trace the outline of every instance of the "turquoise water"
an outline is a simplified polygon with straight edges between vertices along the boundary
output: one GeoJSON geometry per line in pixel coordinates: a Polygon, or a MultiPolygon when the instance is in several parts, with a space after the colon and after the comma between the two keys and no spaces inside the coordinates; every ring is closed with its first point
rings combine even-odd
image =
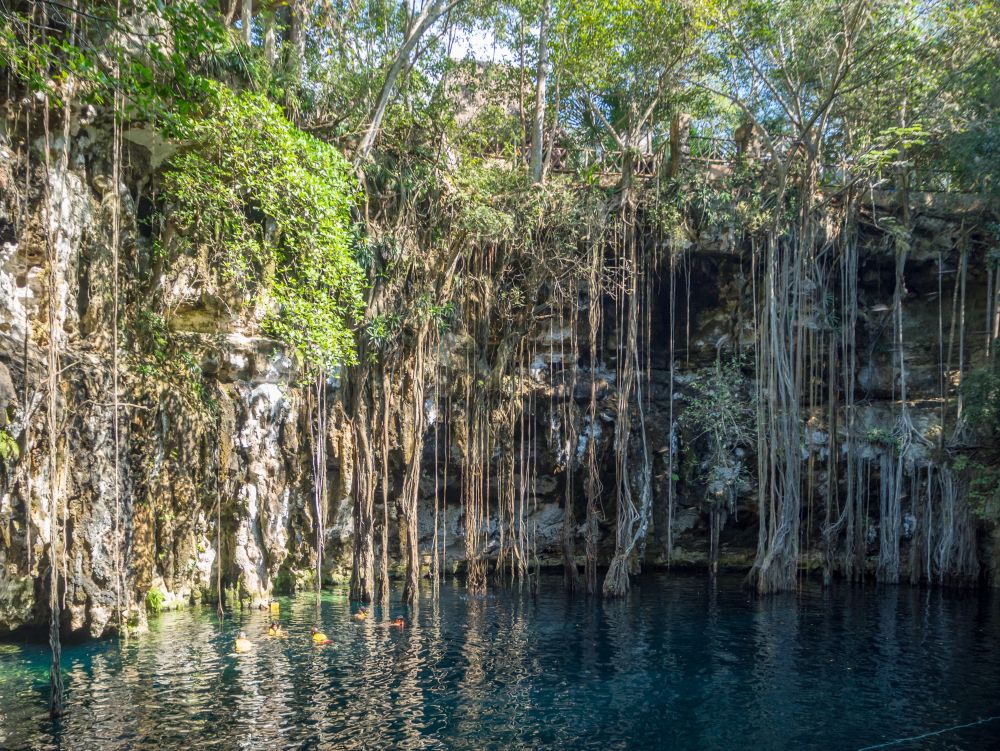
{"type": "MultiPolygon", "coordinates": [[[[220,626],[211,608],[162,615],[147,635],[123,644],[106,642],[67,647],[63,653],[69,704],[66,716],[55,726],[46,716],[48,654],[43,646],[0,644],[0,749],[535,749],[855,749],[1000,714],[1000,597],[900,588],[806,588],[804,593],[758,600],[749,597],[737,579],[723,579],[714,590],[704,577],[655,575],[642,578],[627,601],[612,603],[565,596],[559,578],[543,579],[540,595],[504,591],[485,598],[469,598],[459,586],[443,585],[438,603],[426,597],[404,632],[374,622],[354,623],[344,596],[326,595],[320,620],[334,645],[315,648],[307,637],[315,612],[311,595],[282,601],[281,619],[291,633],[287,639],[266,639],[267,613],[234,614],[220,626]],[[232,655],[233,637],[242,628],[257,646],[251,655],[232,655]]],[[[1000,749],[1000,722],[990,722],[891,747],[897,749],[1000,749]]],[[[388,616],[403,612],[395,602],[388,616]]]]}

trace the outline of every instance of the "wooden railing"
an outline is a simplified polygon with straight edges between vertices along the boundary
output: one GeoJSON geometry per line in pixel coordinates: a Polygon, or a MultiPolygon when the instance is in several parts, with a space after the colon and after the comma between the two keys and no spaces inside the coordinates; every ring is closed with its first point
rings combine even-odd
{"type": "MultiPolygon", "coordinates": [[[[619,177],[625,168],[626,154],[620,150],[609,150],[590,148],[569,148],[554,146],[549,161],[549,170],[555,173],[580,175],[586,177],[619,177]]],[[[702,165],[711,179],[728,173],[740,158],[739,145],[735,139],[692,135],[687,139],[678,163],[702,165]]],[[[918,163],[908,168],[907,183],[908,189],[915,192],[967,192],[954,172],[918,163]]],[[[648,178],[665,175],[672,163],[669,144],[665,143],[662,148],[652,152],[633,152],[631,156],[631,169],[634,176],[648,178]]],[[[857,164],[850,162],[823,164],[819,171],[820,184],[829,188],[842,187],[858,177],[857,164]]],[[[511,162],[529,159],[527,150],[510,147],[497,147],[482,154],[484,158],[511,162]]],[[[876,189],[895,190],[898,183],[898,167],[877,171],[874,176],[876,189]]],[[[742,157],[751,161],[768,162],[772,158],[758,148],[742,157]]],[[[779,151],[793,148],[793,141],[778,144],[779,151]]]]}
{"type": "Polygon", "coordinates": [[[737,144],[735,140],[726,138],[699,136],[690,136],[688,140],[688,153],[685,157],[692,161],[713,164],[731,164],[737,159],[737,144]]]}

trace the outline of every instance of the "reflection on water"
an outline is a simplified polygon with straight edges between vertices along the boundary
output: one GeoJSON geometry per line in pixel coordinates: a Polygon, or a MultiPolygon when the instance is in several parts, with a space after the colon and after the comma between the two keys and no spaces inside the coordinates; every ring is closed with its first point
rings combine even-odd
{"type": "MultiPolygon", "coordinates": [[[[48,652],[36,645],[0,644],[0,749],[67,749],[437,749],[584,748],[615,749],[851,749],[1000,714],[1000,598],[905,588],[844,588],[754,600],[732,579],[714,589],[701,577],[648,576],[621,602],[566,598],[556,577],[545,581],[538,597],[513,591],[486,598],[469,598],[458,585],[443,584],[439,602],[425,598],[403,632],[387,626],[387,619],[403,611],[397,604],[366,623],[353,622],[343,595],[328,595],[322,605],[321,624],[335,644],[316,648],[308,637],[316,615],[311,594],[282,602],[281,618],[290,635],[282,640],[266,638],[269,613],[238,613],[220,625],[210,609],[165,614],[142,639],[67,647],[64,652],[69,713],[55,726],[46,718],[48,652]],[[232,654],[233,639],[243,629],[257,646],[249,656],[232,654]]],[[[999,721],[894,748],[1000,748],[999,721]]]]}

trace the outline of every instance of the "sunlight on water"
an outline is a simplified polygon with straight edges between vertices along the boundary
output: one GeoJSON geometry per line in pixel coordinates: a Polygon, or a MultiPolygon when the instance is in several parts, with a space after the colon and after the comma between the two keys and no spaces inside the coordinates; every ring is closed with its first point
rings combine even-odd
{"type": "MultiPolygon", "coordinates": [[[[162,615],[147,635],[123,644],[108,641],[64,649],[69,712],[55,728],[46,716],[48,652],[39,645],[0,645],[0,749],[80,749],[506,749],[510,748],[689,749],[856,748],[1000,713],[1000,610],[996,597],[901,588],[808,590],[801,595],[752,600],[735,580],[724,580],[714,592],[701,577],[648,576],[626,601],[610,603],[565,597],[558,578],[546,579],[538,597],[514,591],[477,599],[446,583],[437,604],[426,597],[404,632],[389,627],[386,620],[404,611],[396,604],[363,624],[353,621],[343,593],[325,597],[319,621],[334,644],[317,648],[308,638],[316,613],[311,595],[283,601],[280,618],[290,635],[282,640],[265,636],[270,614],[253,611],[229,617],[221,627],[210,607],[162,615]],[[242,629],[256,645],[252,654],[235,656],[232,641],[242,629]]],[[[966,729],[896,748],[1000,748],[1000,722],[966,729]]]]}

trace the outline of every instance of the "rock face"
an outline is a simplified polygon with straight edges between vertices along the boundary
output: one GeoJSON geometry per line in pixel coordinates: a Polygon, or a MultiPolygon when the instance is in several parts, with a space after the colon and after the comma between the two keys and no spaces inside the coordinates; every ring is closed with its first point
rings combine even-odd
{"type": "MultiPolygon", "coordinates": [[[[859,524],[864,530],[859,576],[876,574],[881,539],[892,523],[899,538],[900,580],[929,581],[931,562],[922,559],[939,525],[937,500],[926,498],[925,484],[945,468],[933,445],[942,431],[941,372],[954,384],[959,377],[958,335],[950,331],[961,291],[956,268],[962,248],[988,242],[982,203],[916,195],[913,238],[904,272],[902,352],[907,390],[906,419],[916,438],[900,451],[893,437],[900,422],[902,377],[894,337],[892,311],[896,256],[886,234],[869,222],[858,240],[857,325],[851,336],[857,356],[855,405],[849,422],[842,393],[835,414],[803,404],[803,532],[801,566],[817,573],[824,567],[824,526],[837,524],[845,498],[845,461],[849,443],[857,460],[858,491],[871,511],[859,524]],[[891,472],[899,472],[907,486],[900,494],[901,507],[892,521],[880,516],[880,485],[891,472]],[[828,521],[822,515],[828,498],[835,508],[828,521]]],[[[717,357],[730,358],[739,346],[750,352],[753,341],[751,291],[743,273],[745,259],[724,232],[710,232],[698,240],[672,302],[666,280],[652,300],[639,354],[649,368],[643,379],[646,432],[652,463],[652,517],[636,566],[709,566],[713,498],[731,493],[733,501],[720,512],[719,565],[744,571],[753,564],[757,547],[756,446],[729,446],[724,464],[715,467],[699,431],[678,421],[691,397],[715,369],[717,357]],[[669,320],[674,306],[674,371],[671,377],[669,320]],[[669,509],[671,482],[675,501],[669,509]]],[[[543,566],[561,567],[563,559],[563,507],[570,502],[577,525],[570,537],[579,565],[583,565],[585,499],[583,459],[590,441],[596,442],[603,493],[598,558],[605,566],[614,552],[614,468],[611,454],[618,412],[615,356],[624,337],[610,305],[581,299],[575,317],[568,310],[547,319],[584,321],[590,304],[603,304],[605,324],[596,361],[579,347],[588,333],[546,323],[531,337],[525,441],[515,442],[490,458],[494,468],[501,464],[503,450],[517,452],[514,474],[524,473],[526,504],[522,522],[543,566]],[[566,403],[575,404],[576,446],[567,444],[566,403]],[[594,383],[597,400],[595,425],[582,421],[594,383]],[[577,461],[567,473],[567,457],[573,455],[577,461]]],[[[461,512],[454,505],[461,496],[461,449],[453,431],[452,445],[427,440],[423,455],[420,547],[426,553],[434,543],[435,486],[440,516],[437,538],[447,571],[461,570],[465,557],[461,512]],[[452,470],[444,476],[445,454],[452,470]]],[[[996,584],[996,534],[991,524],[975,519],[960,502],[954,513],[965,515],[965,524],[979,525],[966,574],[996,584]]],[[[969,328],[984,329],[988,281],[978,257],[969,264],[964,305],[969,328]]],[[[496,514],[501,482],[491,475],[487,557],[499,551],[502,524],[496,514]]],[[[962,345],[965,371],[985,360],[984,337],[967,333],[962,345]]],[[[443,363],[466,362],[459,336],[444,338],[436,359],[443,363]]],[[[876,195],[869,211],[883,217],[898,212],[897,195],[876,195]]],[[[808,327],[829,337],[838,329],[838,321],[810,321],[808,327]]],[[[754,378],[750,371],[740,397],[750,399],[754,378]]],[[[826,389],[823,373],[815,381],[826,389]]]]}
{"type": "MultiPolygon", "coordinates": [[[[314,510],[310,400],[294,361],[276,342],[261,336],[253,315],[237,315],[226,290],[206,284],[194,257],[164,268],[151,243],[146,198],[160,153],[138,137],[131,138],[130,167],[121,186],[111,184],[108,130],[75,120],[67,143],[57,136],[48,144],[51,172],[45,177],[42,141],[33,142],[28,164],[14,154],[17,135],[0,129],[0,430],[18,447],[0,466],[0,634],[44,624],[50,535],[66,540],[55,555],[65,583],[65,634],[96,637],[108,632],[119,605],[141,627],[150,603],[168,607],[214,597],[219,577],[232,596],[255,604],[281,588],[305,581],[314,560],[314,510]],[[48,294],[55,289],[60,362],[59,509],[48,496],[45,401],[48,294]],[[117,200],[122,208],[122,253],[143,283],[121,292],[120,307],[143,326],[120,335],[117,440],[111,343],[114,311],[110,211],[117,200]],[[34,178],[26,196],[15,188],[26,169],[34,178]],[[50,242],[58,260],[52,276],[46,260],[50,242]]],[[[695,382],[713,367],[718,353],[750,340],[739,254],[724,231],[707,234],[692,251],[686,279],[672,301],[666,284],[650,303],[643,399],[652,467],[653,516],[638,564],[706,566],[709,552],[708,494],[734,493],[720,533],[722,566],[748,567],[756,545],[755,490],[740,469],[755,466],[749,449],[735,448],[725,471],[706,481],[706,458],[696,439],[672,426],[695,382]],[[675,319],[675,368],[671,377],[669,348],[671,308],[675,319]],[[672,485],[676,501],[671,510],[666,501],[672,485]]],[[[578,351],[587,333],[546,324],[530,341],[524,429],[531,440],[511,444],[524,502],[523,520],[542,565],[562,565],[564,505],[571,503],[577,526],[569,537],[579,556],[583,552],[584,480],[580,465],[591,440],[598,449],[603,487],[614,487],[609,451],[617,418],[615,356],[623,334],[608,324],[597,355],[578,351]],[[597,420],[570,434],[564,414],[583,415],[594,385],[597,420]]],[[[904,347],[912,422],[926,436],[939,429],[940,327],[950,325],[955,255],[965,223],[982,222],[977,208],[921,205],[906,275],[904,347]]],[[[889,322],[895,260],[880,233],[862,236],[856,344],[859,355],[857,424],[866,435],[891,429],[898,417],[899,373],[895,366],[889,322]]],[[[420,486],[419,544],[427,564],[436,539],[447,571],[461,570],[464,560],[459,434],[437,429],[443,406],[429,401],[420,486]]],[[[351,551],[353,471],[336,378],[327,382],[329,464],[324,576],[345,576],[351,551]]],[[[805,412],[808,429],[802,451],[813,498],[826,496],[832,430],[846,446],[845,421],[805,412]]],[[[969,273],[966,314],[971,322],[985,317],[985,275],[969,273]]],[[[502,530],[495,510],[501,479],[491,474],[486,556],[496,555],[502,530]]],[[[606,494],[599,535],[600,561],[606,564],[614,547],[613,495],[606,494]]],[[[998,582],[1000,539],[995,529],[983,529],[981,558],[992,582],[998,582]]],[[[448,369],[462,362],[462,331],[444,338],[435,358],[448,369]]],[[[817,563],[822,535],[819,520],[810,520],[803,563],[817,563]]],[[[405,469],[398,458],[390,468],[390,525],[398,527],[395,502],[405,469]]],[[[903,508],[903,542],[919,532],[919,516],[903,508]]],[[[982,336],[965,344],[966,363],[982,358],[982,336]]],[[[865,461],[878,461],[879,443],[868,442],[865,461]]],[[[403,543],[393,533],[389,553],[398,561],[403,543]]]]}
{"type": "MultiPolygon", "coordinates": [[[[254,602],[269,597],[284,566],[309,567],[312,487],[308,453],[300,442],[305,414],[294,363],[280,346],[227,318],[213,290],[194,286],[183,264],[168,272],[158,269],[131,193],[148,179],[140,165],[116,191],[108,176],[108,132],[87,128],[74,119],[70,143],[54,137],[49,145],[48,201],[40,189],[44,178],[44,142],[34,142],[29,163],[14,158],[9,134],[0,130],[0,184],[14,186],[15,167],[31,171],[35,188],[19,206],[16,192],[5,192],[0,221],[0,427],[16,443],[18,456],[7,458],[0,473],[0,633],[44,623],[50,530],[54,523],[66,545],[55,554],[65,582],[65,631],[69,635],[98,637],[116,625],[108,622],[120,603],[138,626],[145,622],[147,597],[165,607],[199,600],[213,588],[220,563],[223,583],[240,597],[254,602]],[[119,399],[116,452],[111,344],[113,271],[110,238],[111,206],[117,195],[122,204],[122,252],[153,281],[146,293],[177,314],[161,318],[141,310],[139,318],[174,330],[185,347],[150,356],[138,350],[148,342],[124,331],[119,346],[119,399]],[[50,279],[46,260],[48,241],[56,252],[55,286],[60,364],[58,479],[62,507],[53,510],[48,495],[44,406],[50,279]],[[181,378],[170,360],[181,361],[181,378]]],[[[122,291],[120,306],[137,304],[122,291]]]]}

